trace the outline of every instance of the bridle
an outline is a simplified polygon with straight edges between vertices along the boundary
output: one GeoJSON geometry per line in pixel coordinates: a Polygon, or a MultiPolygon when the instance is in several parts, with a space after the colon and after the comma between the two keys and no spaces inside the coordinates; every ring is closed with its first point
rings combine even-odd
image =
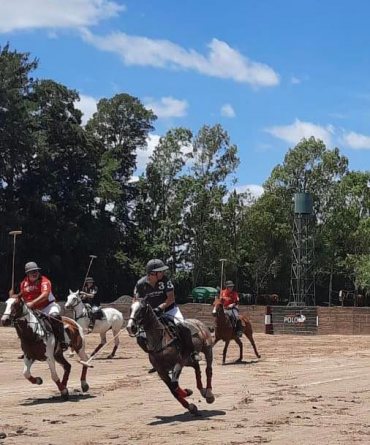
{"type": "MultiPolygon", "coordinates": [[[[136,316],[129,318],[129,322],[131,319],[138,327],[138,328],[135,334],[130,334],[130,331],[128,331],[130,337],[139,337],[141,332],[145,331],[143,322],[144,320],[144,316],[140,317],[139,321],[136,316]]],[[[148,349],[148,353],[157,353],[161,352],[171,345],[174,341],[176,339],[172,338],[172,340],[168,343],[163,345],[163,336],[160,341],[155,345],[153,349],[149,350],[149,347],[148,349]]],[[[168,328],[163,324],[161,324],[161,327],[156,328],[156,329],[164,332],[168,332],[168,328]]],[[[146,305],[145,311],[147,312],[144,315],[149,311],[149,305],[146,305]]],[[[157,318],[153,313],[154,317],[157,318]]]]}
{"type": "Polygon", "coordinates": [[[75,304],[68,307],[67,309],[71,309],[74,313],[74,317],[75,321],[76,321],[87,316],[86,309],[86,308],[82,300],[79,295],[75,294],[74,297],[75,299],[76,297],[76,302],[75,304]],[[83,308],[81,314],[82,315],[77,316],[77,312],[75,309],[81,302],[83,306],[83,308]]]}

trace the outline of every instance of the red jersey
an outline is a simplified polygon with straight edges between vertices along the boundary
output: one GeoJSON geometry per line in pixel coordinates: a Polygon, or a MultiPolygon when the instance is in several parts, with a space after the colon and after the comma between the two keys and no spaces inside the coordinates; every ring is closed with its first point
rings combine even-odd
{"type": "Polygon", "coordinates": [[[32,282],[26,277],[22,282],[20,288],[22,294],[26,302],[31,302],[38,298],[42,293],[47,291],[49,294],[47,300],[38,304],[34,309],[43,309],[48,306],[52,302],[56,300],[53,294],[52,295],[51,283],[49,279],[41,275],[40,278],[34,282],[32,282]]]}
{"type": "Polygon", "coordinates": [[[238,293],[236,291],[230,290],[226,288],[222,291],[221,298],[223,305],[223,307],[227,308],[230,304],[237,304],[239,301],[238,293]]]}

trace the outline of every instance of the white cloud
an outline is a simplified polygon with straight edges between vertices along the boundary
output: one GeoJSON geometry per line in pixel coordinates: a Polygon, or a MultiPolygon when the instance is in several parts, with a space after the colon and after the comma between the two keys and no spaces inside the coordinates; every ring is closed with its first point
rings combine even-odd
{"type": "Polygon", "coordinates": [[[188,104],[186,100],[179,100],[172,97],[162,97],[160,100],[156,100],[149,98],[145,105],[147,109],[152,109],[155,114],[160,118],[166,118],[181,117],[186,116],[187,112],[188,104]]]}
{"type": "Polygon", "coordinates": [[[87,122],[97,110],[97,100],[93,97],[85,95],[80,95],[80,101],[75,102],[75,107],[81,110],[83,114],[82,121],[82,125],[86,125],[87,122]]]}
{"type": "Polygon", "coordinates": [[[297,118],[294,123],[290,125],[284,126],[276,126],[268,128],[264,131],[280,139],[292,144],[296,144],[304,138],[308,139],[313,136],[316,138],[321,140],[330,148],[332,144],[332,135],[334,132],[334,127],[330,125],[325,127],[308,122],[301,121],[297,118]]]}
{"type": "Polygon", "coordinates": [[[148,164],[150,156],[153,154],[155,148],[158,144],[161,136],[153,134],[150,134],[148,138],[147,139],[147,148],[146,150],[142,149],[138,149],[137,152],[137,170],[145,170],[147,164],[148,164]]]}
{"type": "Polygon", "coordinates": [[[268,65],[250,60],[224,42],[214,38],[208,45],[209,50],[206,56],[192,49],[186,49],[168,40],[151,39],[146,37],[132,36],[119,32],[113,33],[107,36],[98,36],[85,29],[83,34],[83,38],[99,49],[118,54],[126,65],[136,65],[172,69],[195,70],[202,74],[227,79],[256,86],[274,86],[280,83],[279,75],[268,65]]]}
{"type": "Polygon", "coordinates": [[[300,84],[302,81],[297,77],[293,75],[292,77],[291,75],[291,83],[294,84],[300,84]]]}
{"type": "Polygon", "coordinates": [[[345,134],[342,138],[343,143],[354,149],[360,149],[358,150],[366,149],[370,149],[370,136],[368,136],[358,133],[352,131],[350,132],[345,134]]]}
{"type": "Polygon", "coordinates": [[[19,30],[39,28],[78,28],[97,24],[101,20],[116,16],[119,12],[124,10],[125,6],[114,1],[106,0],[2,0],[0,3],[0,33],[4,33],[19,30]]]}
{"type": "Polygon", "coordinates": [[[231,105],[227,103],[228,104],[224,104],[221,108],[221,115],[225,117],[234,118],[235,116],[235,112],[231,105]]]}
{"type": "Polygon", "coordinates": [[[255,184],[248,184],[246,185],[242,185],[235,188],[235,189],[238,194],[242,193],[249,192],[253,197],[258,198],[264,193],[264,190],[262,186],[255,184]]]}
{"type": "Polygon", "coordinates": [[[139,181],[139,176],[135,175],[131,176],[131,177],[128,182],[131,183],[135,183],[139,181]]]}
{"type": "Polygon", "coordinates": [[[330,113],[329,115],[334,118],[339,119],[346,119],[349,117],[345,114],[343,113],[333,112],[335,113],[330,113]]]}

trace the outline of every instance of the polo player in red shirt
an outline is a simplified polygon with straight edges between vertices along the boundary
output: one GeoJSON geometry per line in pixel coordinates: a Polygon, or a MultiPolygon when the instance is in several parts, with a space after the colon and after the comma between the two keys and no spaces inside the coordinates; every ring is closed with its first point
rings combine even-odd
{"type": "Polygon", "coordinates": [[[44,276],[41,275],[40,270],[41,270],[35,262],[28,262],[25,266],[25,272],[26,276],[20,286],[20,292],[17,296],[12,288],[9,293],[9,297],[22,297],[29,309],[34,310],[38,310],[44,314],[51,317],[50,321],[53,325],[56,336],[60,343],[63,350],[67,349],[68,345],[66,343],[64,333],[64,328],[61,316],[61,308],[56,302],[55,298],[52,292],[52,288],[50,280],[44,276]]]}
{"type": "Polygon", "coordinates": [[[232,281],[228,281],[225,283],[226,287],[222,292],[220,298],[224,308],[226,314],[228,314],[231,320],[236,332],[237,337],[242,337],[243,332],[242,330],[242,326],[241,322],[238,317],[239,313],[239,306],[238,308],[239,298],[238,293],[234,289],[234,285],[232,281]]]}

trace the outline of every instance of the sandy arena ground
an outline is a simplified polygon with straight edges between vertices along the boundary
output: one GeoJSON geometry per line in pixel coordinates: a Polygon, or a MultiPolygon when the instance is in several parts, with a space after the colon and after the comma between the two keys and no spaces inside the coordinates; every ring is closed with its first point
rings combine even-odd
{"type": "MultiPolygon", "coordinates": [[[[181,381],[182,387],[194,388],[194,395],[188,400],[197,404],[203,416],[194,417],[183,409],[164,386],[156,374],[147,374],[149,366],[147,357],[126,333],[122,335],[122,346],[118,351],[118,359],[104,360],[109,351],[103,351],[88,374],[90,390],[86,396],[80,392],[79,379],[81,367],[75,358],[69,359],[73,366],[69,387],[71,395],[70,401],[65,402],[60,399],[45,363],[36,363],[33,367],[33,375],[43,377],[43,386],[32,385],[22,377],[23,361],[16,359],[20,352],[18,339],[13,328],[0,328],[0,394],[1,398],[0,443],[8,445],[59,444],[97,445],[104,444],[172,444],[269,444],[273,445],[370,444],[370,338],[363,336],[317,336],[307,337],[254,335],[262,357],[259,361],[255,358],[251,347],[245,338],[244,364],[231,363],[239,356],[236,345],[229,348],[228,365],[221,366],[222,344],[215,347],[214,374],[214,391],[217,401],[209,406],[196,390],[194,375],[192,369],[185,369],[181,381]]],[[[97,343],[98,337],[93,334],[88,337],[88,352],[97,343]]]]}

